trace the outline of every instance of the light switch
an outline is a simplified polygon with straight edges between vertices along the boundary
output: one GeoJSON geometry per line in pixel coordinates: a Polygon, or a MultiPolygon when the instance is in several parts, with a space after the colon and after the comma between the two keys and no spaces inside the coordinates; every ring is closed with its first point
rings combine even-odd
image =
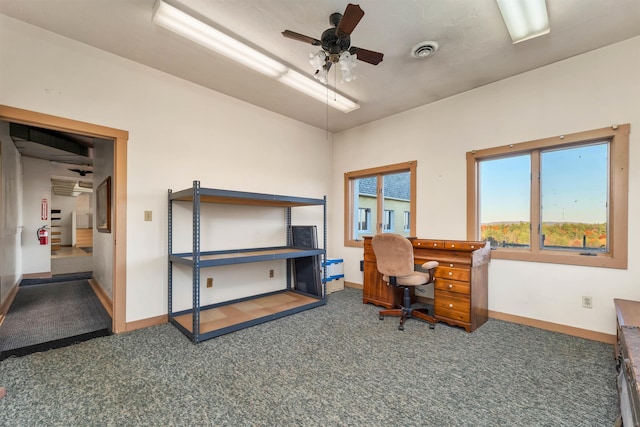
{"type": "Polygon", "coordinates": [[[144,220],[147,221],[152,221],[152,211],[144,211],[144,220]]]}

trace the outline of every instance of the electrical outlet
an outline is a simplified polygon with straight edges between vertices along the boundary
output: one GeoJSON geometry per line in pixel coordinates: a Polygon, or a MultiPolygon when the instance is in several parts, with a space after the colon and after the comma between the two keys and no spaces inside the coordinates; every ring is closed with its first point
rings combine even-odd
{"type": "Polygon", "coordinates": [[[590,296],[583,296],[582,299],[582,307],[584,308],[591,309],[593,308],[593,304],[592,297],[590,296]]]}
{"type": "Polygon", "coordinates": [[[212,288],[213,286],[213,279],[214,278],[210,277],[208,279],[207,277],[206,283],[206,287],[208,288],[212,288]]]}
{"type": "Polygon", "coordinates": [[[275,270],[271,269],[269,271],[269,278],[274,278],[274,271],[275,270]]]}

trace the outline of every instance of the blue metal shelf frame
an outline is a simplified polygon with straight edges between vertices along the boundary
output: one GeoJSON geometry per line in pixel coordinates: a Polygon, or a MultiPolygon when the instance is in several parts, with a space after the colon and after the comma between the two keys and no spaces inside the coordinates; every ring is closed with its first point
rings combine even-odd
{"type": "Polygon", "coordinates": [[[322,270],[322,296],[312,303],[259,318],[204,333],[200,332],[200,315],[201,311],[287,291],[293,291],[291,274],[292,268],[292,260],[296,258],[315,256],[326,258],[327,235],[327,218],[326,195],[321,199],[244,192],[204,188],[200,188],[200,181],[193,181],[193,188],[174,192],[168,189],[168,309],[169,321],[191,340],[195,344],[228,333],[326,304],[326,265],[322,270]],[[200,232],[201,202],[260,206],[284,208],[286,241],[286,246],[201,252],[200,232]],[[267,293],[201,307],[200,302],[200,269],[215,266],[267,261],[279,259],[286,259],[286,290],[267,293]],[[312,206],[323,206],[323,248],[296,248],[292,246],[291,221],[291,207],[312,206]],[[173,253],[173,205],[175,201],[192,202],[193,251],[189,253],[173,253]],[[173,263],[188,265],[192,267],[193,298],[191,309],[173,313],[173,263]],[[176,321],[174,317],[190,313],[193,317],[192,332],[176,321]],[[214,255],[216,259],[206,259],[214,255]]]}

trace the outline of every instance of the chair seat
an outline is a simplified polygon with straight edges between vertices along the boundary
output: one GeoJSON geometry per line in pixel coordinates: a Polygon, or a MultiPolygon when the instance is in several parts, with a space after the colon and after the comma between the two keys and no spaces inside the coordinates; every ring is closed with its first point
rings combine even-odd
{"type": "MultiPolygon", "coordinates": [[[[396,276],[396,284],[399,286],[418,286],[427,284],[430,280],[430,276],[428,273],[418,272],[414,272],[413,274],[406,276],[396,276]]],[[[390,279],[388,275],[383,275],[383,281],[389,283],[390,279]]]]}

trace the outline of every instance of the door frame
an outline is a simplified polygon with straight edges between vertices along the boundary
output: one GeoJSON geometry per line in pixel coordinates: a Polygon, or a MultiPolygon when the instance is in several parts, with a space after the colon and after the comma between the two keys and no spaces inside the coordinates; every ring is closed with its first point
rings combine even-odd
{"type": "Polygon", "coordinates": [[[117,333],[126,332],[126,222],[127,182],[127,155],[128,131],[103,126],[8,106],[0,105],[0,120],[94,137],[114,140],[114,164],[112,189],[113,193],[113,204],[112,233],[113,237],[112,312],[112,332],[117,333]]]}

